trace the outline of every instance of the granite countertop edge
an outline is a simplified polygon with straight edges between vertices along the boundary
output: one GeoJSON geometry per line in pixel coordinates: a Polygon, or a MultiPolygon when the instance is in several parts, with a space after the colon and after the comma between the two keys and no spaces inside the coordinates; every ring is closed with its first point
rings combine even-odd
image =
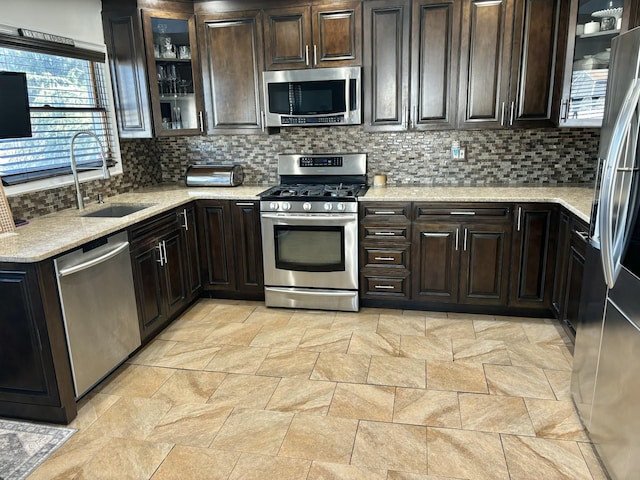
{"type": "MultiPolygon", "coordinates": [[[[214,199],[225,200],[259,200],[258,196],[268,185],[246,185],[235,187],[188,187],[172,184],[147,188],[107,198],[104,204],[89,204],[84,211],[72,208],[30,220],[28,224],[17,228],[14,233],[0,235],[0,262],[33,263],[57,256],[98,238],[114,233],[166,211],[196,200],[214,199]],[[152,206],[121,218],[90,218],[81,216],[106,206],[121,203],[147,204],[152,206]]],[[[584,221],[589,222],[593,188],[583,187],[475,187],[388,186],[371,188],[359,201],[393,201],[534,202],[552,202],[559,203],[584,221]]]]}

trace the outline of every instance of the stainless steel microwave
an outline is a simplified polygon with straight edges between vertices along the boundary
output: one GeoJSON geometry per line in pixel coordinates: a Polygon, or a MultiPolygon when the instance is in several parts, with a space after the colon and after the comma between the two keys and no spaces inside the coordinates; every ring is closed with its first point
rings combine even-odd
{"type": "Polygon", "coordinates": [[[340,67],[338,68],[323,68],[299,70],[267,71],[263,73],[266,126],[271,127],[296,126],[355,125],[362,123],[361,100],[361,67],[340,67]]]}

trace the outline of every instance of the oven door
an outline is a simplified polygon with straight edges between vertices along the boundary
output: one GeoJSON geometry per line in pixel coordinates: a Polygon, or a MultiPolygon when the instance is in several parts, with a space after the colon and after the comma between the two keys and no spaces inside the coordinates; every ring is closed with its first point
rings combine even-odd
{"type": "Polygon", "coordinates": [[[261,214],[265,285],[270,286],[358,290],[357,214],[289,214],[265,212],[261,214]]]}

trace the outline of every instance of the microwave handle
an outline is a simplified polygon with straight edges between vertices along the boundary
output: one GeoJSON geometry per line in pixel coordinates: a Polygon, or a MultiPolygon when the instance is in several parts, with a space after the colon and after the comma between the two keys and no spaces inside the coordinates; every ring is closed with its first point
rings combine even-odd
{"type": "Polygon", "coordinates": [[[351,119],[350,97],[350,75],[347,75],[345,83],[345,98],[346,110],[345,114],[346,116],[346,120],[348,123],[351,119]]]}

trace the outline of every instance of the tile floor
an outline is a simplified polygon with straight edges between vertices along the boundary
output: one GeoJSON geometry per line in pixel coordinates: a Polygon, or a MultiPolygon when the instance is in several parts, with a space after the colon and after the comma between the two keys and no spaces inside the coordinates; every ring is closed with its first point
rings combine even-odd
{"type": "Polygon", "coordinates": [[[393,310],[363,309],[359,314],[269,309],[258,303],[202,299],[81,401],[79,415],[71,426],[80,430],[33,474],[29,479],[153,479],[285,479],[445,480],[606,479],[570,400],[571,346],[559,327],[552,320],[393,310]]]}

